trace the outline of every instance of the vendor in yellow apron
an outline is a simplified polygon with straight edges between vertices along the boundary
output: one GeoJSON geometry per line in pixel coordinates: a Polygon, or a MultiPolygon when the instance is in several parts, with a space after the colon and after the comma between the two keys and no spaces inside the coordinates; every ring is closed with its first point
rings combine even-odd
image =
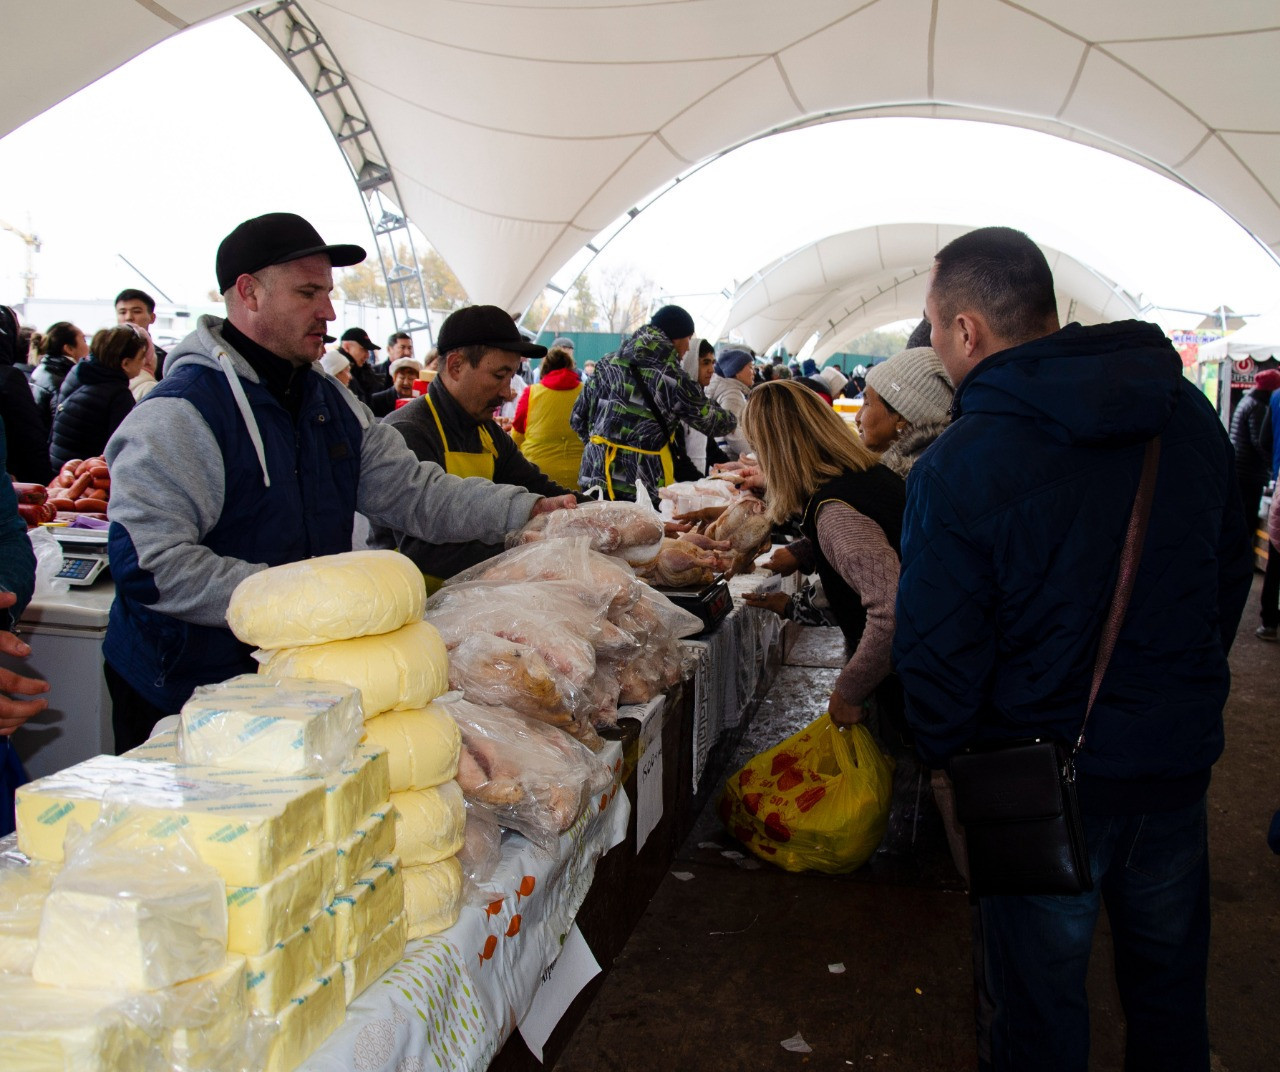
{"type": "MultiPolygon", "coordinates": [[[[477,453],[456,451],[451,450],[441,422],[431,397],[427,394],[423,396],[435,422],[442,443],[445,472],[460,477],[482,477],[493,481],[497,451],[488,429],[482,425],[478,428],[482,451],[477,453]]],[[[428,596],[441,588],[444,579],[430,575],[423,574],[428,596]]]]}
{"type": "Polygon", "coordinates": [[[662,487],[674,484],[674,467],[670,440],[657,450],[616,443],[597,434],[592,434],[589,441],[593,444],[605,446],[604,466],[607,498],[611,500],[615,499],[611,476],[612,467],[619,451],[627,451],[644,455],[656,455],[660,457],[662,468],[662,487]]]}

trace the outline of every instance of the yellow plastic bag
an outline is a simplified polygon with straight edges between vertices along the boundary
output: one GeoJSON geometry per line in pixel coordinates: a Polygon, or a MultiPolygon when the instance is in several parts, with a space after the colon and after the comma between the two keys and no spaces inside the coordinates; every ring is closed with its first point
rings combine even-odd
{"type": "Polygon", "coordinates": [[[788,871],[816,870],[832,874],[856,870],[872,855],[885,833],[891,797],[892,761],[883,756],[865,725],[840,728],[825,714],[809,726],[755,758],[727,781],[718,812],[727,829],[756,855],[788,871]]]}

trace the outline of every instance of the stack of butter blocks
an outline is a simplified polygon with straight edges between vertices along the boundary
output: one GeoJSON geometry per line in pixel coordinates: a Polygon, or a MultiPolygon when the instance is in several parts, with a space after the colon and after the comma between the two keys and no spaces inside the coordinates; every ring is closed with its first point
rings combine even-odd
{"type": "MultiPolygon", "coordinates": [[[[434,703],[448,688],[448,655],[437,630],[421,619],[427,598],[422,576],[410,560],[396,552],[367,551],[319,558],[269,569],[240,583],[231,601],[227,620],[239,638],[262,649],[260,672],[265,678],[338,681],[360,690],[367,744],[385,750],[389,759],[391,802],[398,817],[396,848],[404,869],[398,879],[405,903],[405,934],[416,939],[452,927],[462,907],[462,868],[456,857],[463,844],[466,818],[464,798],[456,780],[461,738],[453,719],[434,703]]],[[[349,960],[359,960],[358,942],[368,939],[378,947],[398,939],[399,931],[367,933],[379,924],[378,884],[363,874],[335,898],[340,947],[349,960]]]]}

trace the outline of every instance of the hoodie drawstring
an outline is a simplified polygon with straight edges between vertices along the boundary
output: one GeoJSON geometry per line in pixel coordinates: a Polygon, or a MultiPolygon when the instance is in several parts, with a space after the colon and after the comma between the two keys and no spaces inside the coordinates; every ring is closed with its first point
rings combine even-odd
{"type": "Polygon", "coordinates": [[[271,486],[262,437],[258,426],[253,416],[251,407],[230,357],[224,350],[218,350],[216,358],[224,373],[247,428],[261,467],[265,487],[271,486]]]}

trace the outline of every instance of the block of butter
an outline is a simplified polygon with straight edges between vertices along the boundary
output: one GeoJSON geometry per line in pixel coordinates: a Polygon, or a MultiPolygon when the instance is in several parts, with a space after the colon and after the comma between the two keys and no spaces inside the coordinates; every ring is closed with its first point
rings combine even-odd
{"type": "Polygon", "coordinates": [[[103,799],[127,805],[127,813],[154,820],[148,834],[163,843],[185,829],[197,854],[231,885],[259,886],[299,858],[307,847],[323,842],[325,782],[304,776],[235,771],[102,755],[23,786],[17,792],[18,848],[34,859],[61,861],[67,824],[74,821],[87,830],[97,817],[103,799]]]}
{"type": "Polygon", "coordinates": [[[346,1013],[345,990],[341,964],[333,964],[293,996],[288,1003],[275,1017],[277,1031],[271,1043],[264,1072],[291,1072],[318,1048],[321,1044],[344,1020],[346,1013]]]}
{"type": "Polygon", "coordinates": [[[459,917],[462,900],[462,866],[456,857],[451,857],[433,864],[402,868],[408,938],[415,939],[438,933],[452,926],[459,917]]]}
{"type": "Polygon", "coordinates": [[[352,958],[345,960],[343,964],[346,987],[346,1001],[348,1005],[374,981],[398,961],[403,955],[407,940],[407,915],[402,913],[394,921],[372,938],[366,946],[352,958]]]}
{"type": "Polygon", "coordinates": [[[385,750],[369,741],[357,746],[355,753],[337,770],[326,776],[325,819],[325,837],[336,844],[350,836],[370,812],[387,800],[390,792],[389,758],[385,750]]]}
{"type": "Polygon", "coordinates": [[[396,792],[431,788],[456,777],[461,745],[460,732],[453,718],[440,706],[433,703],[421,709],[389,712],[367,720],[365,724],[366,741],[387,750],[390,768],[390,790],[396,792]]]}
{"type": "Polygon", "coordinates": [[[198,687],[181,709],[178,731],[179,754],[183,763],[283,773],[303,773],[321,776],[337,768],[347,759],[362,733],[363,714],[357,690],[341,683],[288,679],[271,681],[257,674],[242,674],[213,685],[198,687]]]}
{"type": "Polygon", "coordinates": [[[361,875],[348,890],[335,896],[329,908],[336,922],[335,941],[336,959],[345,961],[354,957],[372,937],[381,931],[404,910],[404,891],[399,858],[393,856],[379,861],[361,875]]]}
{"type": "Polygon", "coordinates": [[[170,1063],[177,1069],[222,1068],[222,1059],[240,1044],[248,1013],[245,988],[246,962],[243,956],[233,953],[227,957],[222,967],[211,973],[173,986],[159,993],[163,1000],[166,1043],[170,1063]]]}
{"type": "Polygon", "coordinates": [[[392,856],[395,851],[397,827],[395,809],[385,801],[380,807],[373,809],[349,837],[338,843],[335,882],[335,893],[343,893],[366,871],[377,861],[392,856]]]}
{"type": "Polygon", "coordinates": [[[416,621],[392,632],[303,647],[279,648],[258,670],[270,679],[293,678],[339,681],[358,688],[361,692],[364,717],[369,718],[388,710],[422,708],[448,689],[448,656],[443,642],[435,628],[425,621],[416,621]]]}
{"type": "Polygon", "coordinates": [[[248,955],[262,954],[290,935],[328,904],[336,890],[335,884],[337,851],[333,844],[325,842],[310,850],[298,861],[261,886],[227,887],[228,927],[228,949],[248,955]]]}
{"type": "Polygon", "coordinates": [[[50,892],[57,867],[53,864],[37,861],[21,866],[9,866],[7,860],[0,864],[0,973],[7,972],[30,975],[34,959],[43,904],[50,892]]]}
{"type": "Polygon", "coordinates": [[[270,1016],[282,1009],[294,994],[335,961],[335,916],[322,909],[300,928],[263,954],[247,958],[246,989],[250,1006],[257,1013],[270,1016]]]}
{"type": "Polygon", "coordinates": [[[0,974],[0,1067],[25,1072],[65,1072],[69,1070],[146,1069],[154,1041],[125,1014],[126,997],[118,992],[87,991],[44,986],[27,976],[0,974]]]}
{"type": "Polygon", "coordinates": [[[37,982],[68,988],[154,990],[216,971],[226,960],[227,918],[224,881],[208,868],[145,871],[135,876],[109,858],[104,865],[64,870],[55,882],[43,908],[32,974],[37,982]]]}
{"type": "Polygon", "coordinates": [[[465,837],[466,813],[464,796],[457,782],[452,780],[430,789],[392,794],[391,800],[400,816],[396,838],[397,852],[407,866],[431,863],[456,854],[462,847],[465,837]]]}

